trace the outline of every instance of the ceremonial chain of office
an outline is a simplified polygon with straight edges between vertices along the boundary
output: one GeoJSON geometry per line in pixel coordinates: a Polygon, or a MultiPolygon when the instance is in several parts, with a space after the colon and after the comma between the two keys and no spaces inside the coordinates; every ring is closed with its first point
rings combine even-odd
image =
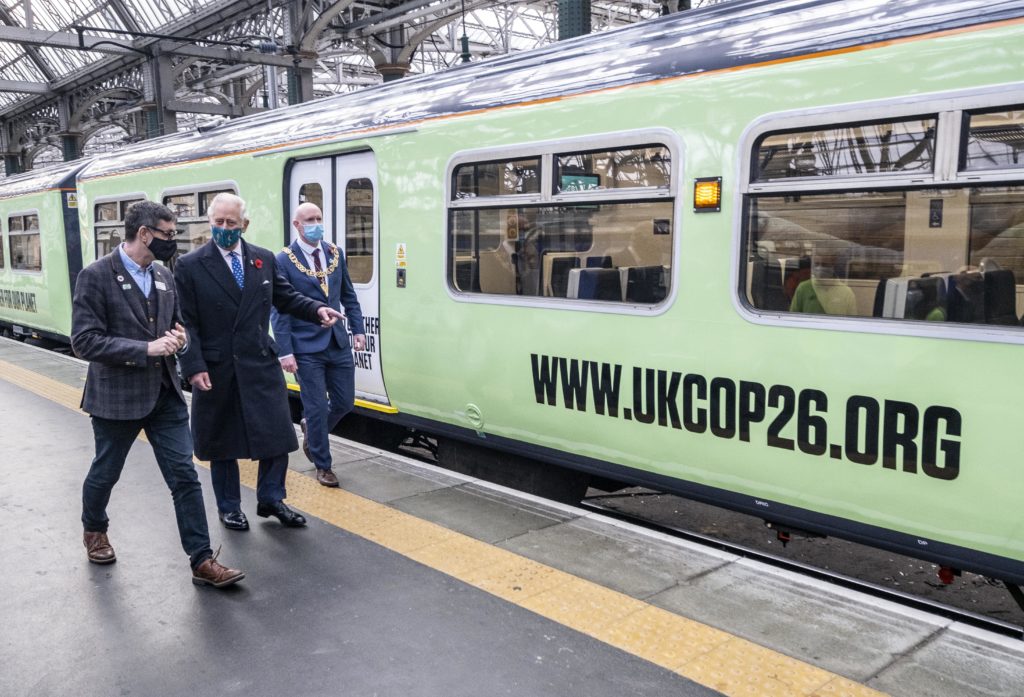
{"type": "Polygon", "coordinates": [[[332,261],[326,269],[322,271],[316,271],[308,269],[297,259],[294,252],[291,248],[287,247],[282,250],[286,253],[289,258],[299,271],[311,277],[314,277],[322,280],[328,277],[337,268],[340,257],[335,246],[329,244],[329,250],[333,257],[332,261]]]}

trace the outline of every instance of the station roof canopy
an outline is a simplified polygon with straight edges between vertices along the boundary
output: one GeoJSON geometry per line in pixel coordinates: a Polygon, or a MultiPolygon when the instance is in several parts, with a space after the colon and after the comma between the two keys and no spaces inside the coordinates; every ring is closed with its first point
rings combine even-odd
{"type": "Polygon", "coordinates": [[[158,32],[181,18],[197,12],[205,6],[223,4],[223,0],[59,0],[0,0],[0,74],[5,82],[23,83],[26,92],[0,91],[0,107],[16,102],[26,94],[44,93],[50,85],[102,59],[120,45],[131,45],[133,34],[158,32]],[[111,29],[132,34],[119,34],[108,31],[87,30],[93,45],[105,38],[112,42],[103,46],[103,51],[79,50],[77,43],[68,47],[66,39],[77,35],[76,26],[111,29]]]}

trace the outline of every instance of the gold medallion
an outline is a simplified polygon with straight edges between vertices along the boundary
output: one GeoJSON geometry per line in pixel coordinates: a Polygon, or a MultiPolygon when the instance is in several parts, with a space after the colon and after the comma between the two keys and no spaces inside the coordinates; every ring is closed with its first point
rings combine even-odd
{"type": "Polygon", "coordinates": [[[299,261],[291,247],[286,247],[282,250],[289,258],[298,270],[302,273],[312,278],[318,279],[319,285],[326,297],[328,294],[328,276],[337,268],[340,258],[336,247],[328,242],[329,253],[334,256],[326,270],[318,271],[308,269],[299,261]]]}

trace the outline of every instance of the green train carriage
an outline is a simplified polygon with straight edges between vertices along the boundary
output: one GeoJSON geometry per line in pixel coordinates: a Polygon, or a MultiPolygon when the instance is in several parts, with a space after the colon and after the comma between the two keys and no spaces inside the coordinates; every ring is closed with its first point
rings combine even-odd
{"type": "Polygon", "coordinates": [[[346,249],[372,343],[357,359],[358,411],[397,425],[623,482],[647,485],[764,517],[773,523],[852,539],[1017,583],[1024,582],[1024,473],[1019,466],[1021,316],[1024,312],[1024,137],[1024,2],[906,2],[856,6],[831,2],[735,2],[541,50],[223,124],[205,133],[174,136],[94,159],[78,178],[85,262],[108,244],[117,220],[96,221],[99,212],[141,195],[174,205],[187,229],[182,248],[203,242],[203,202],[218,190],[235,190],[250,204],[248,240],[273,249],[289,241],[291,210],[303,200],[321,202],[333,240],[346,249]]]}
{"type": "Polygon", "coordinates": [[[60,346],[69,343],[71,296],[75,279],[81,266],[75,174],[84,163],[70,163],[7,178],[0,187],[0,331],[6,336],[34,340],[46,346],[60,346]]]}

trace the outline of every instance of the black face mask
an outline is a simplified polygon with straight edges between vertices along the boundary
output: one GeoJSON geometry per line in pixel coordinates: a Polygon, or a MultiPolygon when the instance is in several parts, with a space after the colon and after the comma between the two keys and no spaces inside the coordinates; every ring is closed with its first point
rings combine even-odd
{"type": "Polygon", "coordinates": [[[166,262],[173,258],[178,250],[177,243],[173,240],[166,240],[158,238],[154,236],[149,245],[149,249],[156,259],[162,262],[166,262]]]}

